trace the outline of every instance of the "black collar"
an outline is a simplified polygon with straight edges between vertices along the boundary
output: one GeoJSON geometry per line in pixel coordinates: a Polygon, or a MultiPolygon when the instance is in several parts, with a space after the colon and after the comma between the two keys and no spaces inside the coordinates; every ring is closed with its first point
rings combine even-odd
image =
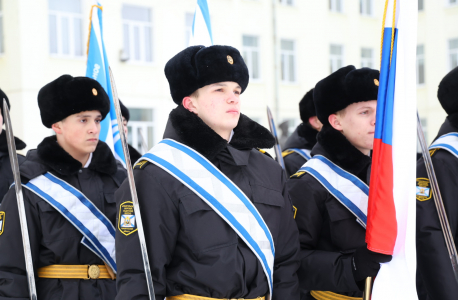
{"type": "MultiPolygon", "coordinates": [[[[2,130],[1,134],[0,135],[0,152],[7,153],[8,153],[8,148],[6,134],[5,130],[2,130]]],[[[21,150],[25,148],[26,146],[26,145],[23,141],[16,137],[15,138],[16,150],[21,150]]]]}
{"type": "Polygon", "coordinates": [[[250,151],[253,148],[270,148],[274,146],[275,141],[271,133],[265,128],[242,114],[240,116],[238,124],[234,129],[234,135],[228,147],[228,142],[220,136],[207,125],[195,114],[187,110],[181,105],[171,111],[164,135],[164,138],[170,138],[187,145],[200,153],[211,161],[222,150],[227,147],[238,165],[242,165],[247,164],[250,151]]]}
{"type": "MultiPolygon", "coordinates": [[[[62,175],[67,176],[75,174],[83,167],[81,163],[75,159],[61,147],[57,142],[56,136],[48,136],[37,146],[37,153],[43,164],[47,165],[51,169],[62,175]]],[[[114,175],[117,171],[117,163],[110,149],[106,143],[99,141],[97,145],[96,149],[93,153],[92,159],[88,169],[94,170],[94,171],[110,175],[114,175]]]]}
{"type": "Polygon", "coordinates": [[[449,115],[441,126],[435,139],[435,140],[441,136],[451,132],[458,132],[458,113],[454,113],[456,114],[449,115]]]}
{"type": "Polygon", "coordinates": [[[331,125],[324,125],[317,138],[318,142],[312,151],[312,155],[320,154],[326,157],[345,170],[355,175],[359,176],[362,171],[367,171],[367,167],[371,164],[371,157],[365,155],[351,144],[342,133],[336,130],[331,125]]]}
{"type": "Polygon", "coordinates": [[[318,131],[313,128],[308,124],[301,123],[291,135],[285,143],[284,150],[292,148],[308,149],[311,150],[317,142],[317,137],[318,131]]]}

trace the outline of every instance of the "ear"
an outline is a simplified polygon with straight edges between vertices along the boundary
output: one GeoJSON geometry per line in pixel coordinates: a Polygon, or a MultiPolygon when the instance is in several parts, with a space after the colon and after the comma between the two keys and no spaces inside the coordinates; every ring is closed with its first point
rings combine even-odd
{"type": "Polygon", "coordinates": [[[341,123],[340,118],[339,116],[335,114],[331,114],[330,116],[329,114],[328,120],[331,126],[335,129],[339,131],[342,131],[343,129],[341,123]]]}
{"type": "Polygon", "coordinates": [[[309,121],[309,123],[315,130],[320,131],[323,125],[319,120],[317,116],[314,116],[310,117],[308,121],[309,121]]]}
{"type": "Polygon", "coordinates": [[[194,101],[197,99],[188,96],[186,97],[184,97],[182,103],[183,107],[189,111],[194,113],[197,114],[197,108],[194,103],[194,101]]]}
{"type": "Polygon", "coordinates": [[[58,121],[60,122],[53,123],[51,128],[53,129],[56,134],[62,134],[62,121],[58,121]]]}

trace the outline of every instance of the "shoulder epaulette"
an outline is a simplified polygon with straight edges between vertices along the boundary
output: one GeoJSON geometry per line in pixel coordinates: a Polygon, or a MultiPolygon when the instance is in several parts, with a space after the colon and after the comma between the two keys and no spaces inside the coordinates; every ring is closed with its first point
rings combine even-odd
{"type": "Polygon", "coordinates": [[[429,150],[430,155],[431,157],[438,151],[436,150],[440,150],[440,148],[437,148],[429,150]]]}
{"type": "Polygon", "coordinates": [[[282,157],[285,157],[291,154],[292,153],[296,152],[292,150],[286,150],[282,152],[282,157]]]}
{"type": "Polygon", "coordinates": [[[291,178],[300,178],[306,174],[306,172],[304,171],[299,171],[294,174],[289,177],[291,178]]]}
{"type": "Polygon", "coordinates": [[[150,164],[150,162],[146,160],[143,160],[135,164],[134,168],[132,169],[141,169],[145,167],[146,165],[150,164]]]}
{"type": "Polygon", "coordinates": [[[271,155],[266,151],[262,149],[257,148],[258,151],[267,156],[273,159],[271,155]]]}

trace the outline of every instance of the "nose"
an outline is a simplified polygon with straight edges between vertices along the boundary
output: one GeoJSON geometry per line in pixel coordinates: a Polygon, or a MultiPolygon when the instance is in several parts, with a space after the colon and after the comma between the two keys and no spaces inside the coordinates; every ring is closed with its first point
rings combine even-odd
{"type": "Polygon", "coordinates": [[[233,93],[230,93],[229,97],[227,99],[228,104],[237,104],[239,102],[239,98],[233,93]]]}
{"type": "Polygon", "coordinates": [[[99,132],[100,128],[100,123],[99,123],[95,121],[93,122],[91,122],[91,126],[89,127],[88,132],[91,134],[97,134],[99,132]]]}

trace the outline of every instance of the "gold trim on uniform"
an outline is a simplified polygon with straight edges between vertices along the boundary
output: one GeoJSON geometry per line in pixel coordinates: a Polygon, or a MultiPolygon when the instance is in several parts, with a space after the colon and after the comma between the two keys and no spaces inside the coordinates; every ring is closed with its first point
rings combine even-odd
{"type": "Polygon", "coordinates": [[[238,298],[222,298],[224,299],[216,298],[212,298],[200,296],[191,295],[187,294],[183,294],[183,295],[174,296],[170,296],[166,297],[166,300],[265,300],[265,297],[258,297],[254,299],[238,298]]]}
{"type": "Polygon", "coordinates": [[[136,221],[135,216],[133,202],[131,201],[128,201],[121,203],[120,206],[118,218],[118,230],[123,234],[127,236],[137,231],[136,221]]]}
{"type": "Polygon", "coordinates": [[[417,178],[416,181],[416,199],[420,201],[426,201],[432,198],[432,192],[429,179],[427,178],[417,178]]]}
{"type": "Polygon", "coordinates": [[[4,211],[0,211],[0,235],[2,235],[4,231],[5,221],[5,217],[6,215],[4,211]]]}
{"type": "Polygon", "coordinates": [[[117,277],[113,274],[112,274],[105,265],[49,265],[49,266],[38,268],[38,278],[65,279],[86,279],[84,280],[93,279],[111,279],[113,280],[117,277]]]}
{"type": "Polygon", "coordinates": [[[429,150],[430,156],[432,157],[436,151],[440,149],[441,148],[437,148],[429,150]]]}
{"type": "Polygon", "coordinates": [[[298,209],[294,206],[293,205],[294,215],[294,220],[296,218],[297,210],[298,209]]]}
{"type": "Polygon", "coordinates": [[[296,152],[293,150],[286,150],[282,152],[282,157],[285,157],[289,155],[290,154],[296,152]]]}
{"type": "Polygon", "coordinates": [[[290,176],[290,178],[299,178],[303,176],[306,172],[304,171],[299,171],[301,172],[296,172],[296,173],[290,176]]]}
{"type": "Polygon", "coordinates": [[[144,161],[141,161],[137,163],[134,165],[134,169],[137,168],[141,169],[147,162],[148,164],[148,161],[146,160],[142,160],[144,161]]]}
{"type": "Polygon", "coordinates": [[[311,294],[315,299],[320,300],[361,300],[364,298],[360,297],[352,297],[339,294],[328,291],[311,291],[311,294]]]}

